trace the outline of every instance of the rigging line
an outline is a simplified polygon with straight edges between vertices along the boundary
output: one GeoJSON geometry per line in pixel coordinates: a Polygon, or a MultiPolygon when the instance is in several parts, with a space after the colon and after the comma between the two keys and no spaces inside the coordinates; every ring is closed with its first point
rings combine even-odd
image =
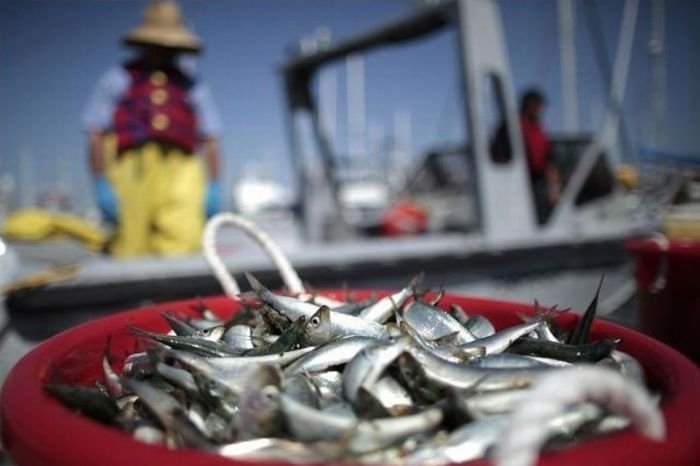
{"type": "MultiPolygon", "coordinates": [[[[598,66],[606,95],[610,96],[612,73],[611,60],[608,53],[608,49],[604,34],[600,26],[601,23],[596,0],[590,0],[583,3],[587,26],[591,37],[591,42],[596,60],[598,66]]],[[[613,97],[609,104],[614,106],[614,110],[618,113],[620,142],[625,158],[629,160],[632,154],[631,145],[626,120],[624,117],[621,102],[613,97]]]]}
{"type": "Polygon", "coordinates": [[[546,89],[551,82],[555,67],[555,59],[558,53],[555,47],[551,45],[556,43],[552,39],[551,31],[557,29],[558,25],[553,15],[551,23],[547,23],[541,30],[541,37],[538,49],[535,74],[537,77],[536,83],[542,83],[541,86],[546,89]]]}
{"type": "MultiPolygon", "coordinates": [[[[449,140],[451,136],[451,132],[454,127],[450,125],[454,120],[450,116],[458,114],[453,107],[453,104],[460,101],[461,96],[455,95],[455,88],[463,88],[456,82],[452,82],[453,85],[445,86],[446,92],[445,91],[440,113],[434,129],[434,139],[439,141],[442,138],[449,140]]],[[[465,93],[462,89],[460,93],[465,93]]]]}

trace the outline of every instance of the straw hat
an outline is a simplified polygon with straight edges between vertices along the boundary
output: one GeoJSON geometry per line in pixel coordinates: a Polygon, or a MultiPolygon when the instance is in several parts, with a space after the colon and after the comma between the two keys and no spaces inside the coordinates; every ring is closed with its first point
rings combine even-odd
{"type": "Polygon", "coordinates": [[[129,45],[154,45],[194,52],[198,52],[201,48],[201,40],[187,29],[183,23],[180,7],[172,0],[155,0],[145,10],[142,24],[124,36],[123,41],[129,45]]]}

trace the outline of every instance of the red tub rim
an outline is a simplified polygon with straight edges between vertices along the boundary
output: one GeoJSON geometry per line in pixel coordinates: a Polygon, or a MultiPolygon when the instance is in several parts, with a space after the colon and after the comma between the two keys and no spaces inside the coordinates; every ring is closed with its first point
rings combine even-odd
{"type": "Polygon", "coordinates": [[[700,241],[679,239],[668,240],[668,247],[662,247],[657,239],[651,238],[636,238],[625,241],[625,249],[632,254],[652,254],[656,255],[663,253],[674,256],[700,257],[700,241]]]}
{"type": "MultiPolygon", "coordinates": [[[[85,464],[118,465],[129,464],[157,464],[203,466],[230,466],[233,461],[192,450],[172,450],[135,441],[128,434],[113,428],[105,427],[71,412],[54,400],[46,396],[41,389],[44,379],[51,372],[53,361],[63,361],[81,345],[88,349],[102,338],[121,332],[126,323],[151,322],[146,327],[162,331],[167,325],[158,315],[165,309],[191,314],[193,301],[180,301],[127,311],[78,326],[47,340],[24,357],[12,370],[5,383],[0,401],[3,444],[17,465],[52,464],[62,466],[85,464]]],[[[681,354],[661,343],[634,331],[608,322],[596,320],[591,330],[597,339],[620,335],[623,340],[620,348],[639,357],[647,372],[665,388],[662,409],[667,425],[668,439],[662,443],[654,443],[629,430],[596,439],[565,450],[545,453],[540,460],[540,465],[639,464],[698,464],[700,460],[700,428],[695,427],[700,407],[700,370],[681,354]]],[[[499,328],[506,321],[518,322],[517,313],[532,313],[532,306],[484,299],[446,295],[443,304],[458,303],[469,312],[488,315],[499,328]]],[[[227,297],[214,297],[206,300],[212,309],[222,315],[235,307],[227,297]]],[[[573,313],[560,316],[561,324],[572,325],[577,317],[573,313]]],[[[352,291],[361,299],[368,291],[352,291]]],[[[240,464],[262,464],[258,462],[235,461],[240,464]]],[[[331,295],[344,293],[331,290],[323,293],[331,295]]],[[[263,462],[270,466],[282,465],[286,463],[263,462]]],[[[487,461],[478,461],[470,464],[487,465],[487,461]]]]}

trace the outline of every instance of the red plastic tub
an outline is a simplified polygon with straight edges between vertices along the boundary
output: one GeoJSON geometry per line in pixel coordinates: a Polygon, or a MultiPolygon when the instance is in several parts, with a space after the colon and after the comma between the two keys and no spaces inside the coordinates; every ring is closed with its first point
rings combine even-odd
{"type": "MultiPolygon", "coordinates": [[[[2,437],[5,447],[16,464],[23,466],[55,465],[62,466],[105,465],[230,466],[233,461],[192,450],[172,450],[135,441],[126,433],[100,425],[70,411],[43,393],[42,386],[47,379],[57,377],[69,382],[92,383],[99,377],[101,356],[107,338],[111,336],[113,353],[131,352],[138,342],[124,330],[127,323],[157,331],[166,330],[167,325],[160,315],[165,309],[191,315],[191,302],[176,302],[129,311],[88,323],[62,333],[48,340],[23,358],[15,367],[7,379],[2,394],[2,437]]],[[[668,440],[655,444],[629,429],[561,451],[545,453],[539,463],[545,465],[694,465],[700,465],[700,425],[697,421],[700,410],[700,370],[684,356],[667,346],[641,334],[607,322],[598,321],[593,323],[592,334],[595,338],[622,337],[621,349],[632,354],[642,362],[648,375],[650,385],[663,392],[662,408],[667,425],[668,440]]],[[[441,302],[445,305],[457,303],[470,313],[486,315],[497,328],[521,322],[516,313],[532,312],[531,306],[454,296],[448,296],[441,302]]],[[[236,305],[225,297],[207,299],[209,306],[223,318],[236,310],[236,305]]],[[[559,324],[572,327],[577,318],[574,314],[560,315],[559,324]]],[[[358,299],[366,297],[368,292],[357,292],[358,299]]],[[[472,464],[489,464],[483,460],[472,464]]],[[[270,466],[281,463],[265,463],[270,466]]]]}
{"type": "Polygon", "coordinates": [[[639,302],[639,313],[640,327],[643,332],[672,346],[700,364],[700,241],[670,241],[667,248],[662,248],[658,242],[650,239],[642,240],[630,240],[626,245],[627,251],[633,255],[636,261],[635,277],[637,282],[637,294],[639,302]]]}

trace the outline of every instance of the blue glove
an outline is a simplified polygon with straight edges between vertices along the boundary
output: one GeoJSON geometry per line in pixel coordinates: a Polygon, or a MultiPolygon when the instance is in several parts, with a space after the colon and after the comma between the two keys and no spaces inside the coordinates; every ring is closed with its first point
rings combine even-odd
{"type": "Polygon", "coordinates": [[[218,213],[221,209],[221,199],[222,195],[221,191],[221,187],[218,181],[210,181],[207,185],[207,190],[205,204],[205,211],[207,218],[209,218],[218,213]]]}
{"type": "Polygon", "coordinates": [[[109,182],[102,176],[95,178],[94,186],[98,208],[103,216],[108,222],[116,224],[119,218],[118,207],[118,201],[109,182]]]}

